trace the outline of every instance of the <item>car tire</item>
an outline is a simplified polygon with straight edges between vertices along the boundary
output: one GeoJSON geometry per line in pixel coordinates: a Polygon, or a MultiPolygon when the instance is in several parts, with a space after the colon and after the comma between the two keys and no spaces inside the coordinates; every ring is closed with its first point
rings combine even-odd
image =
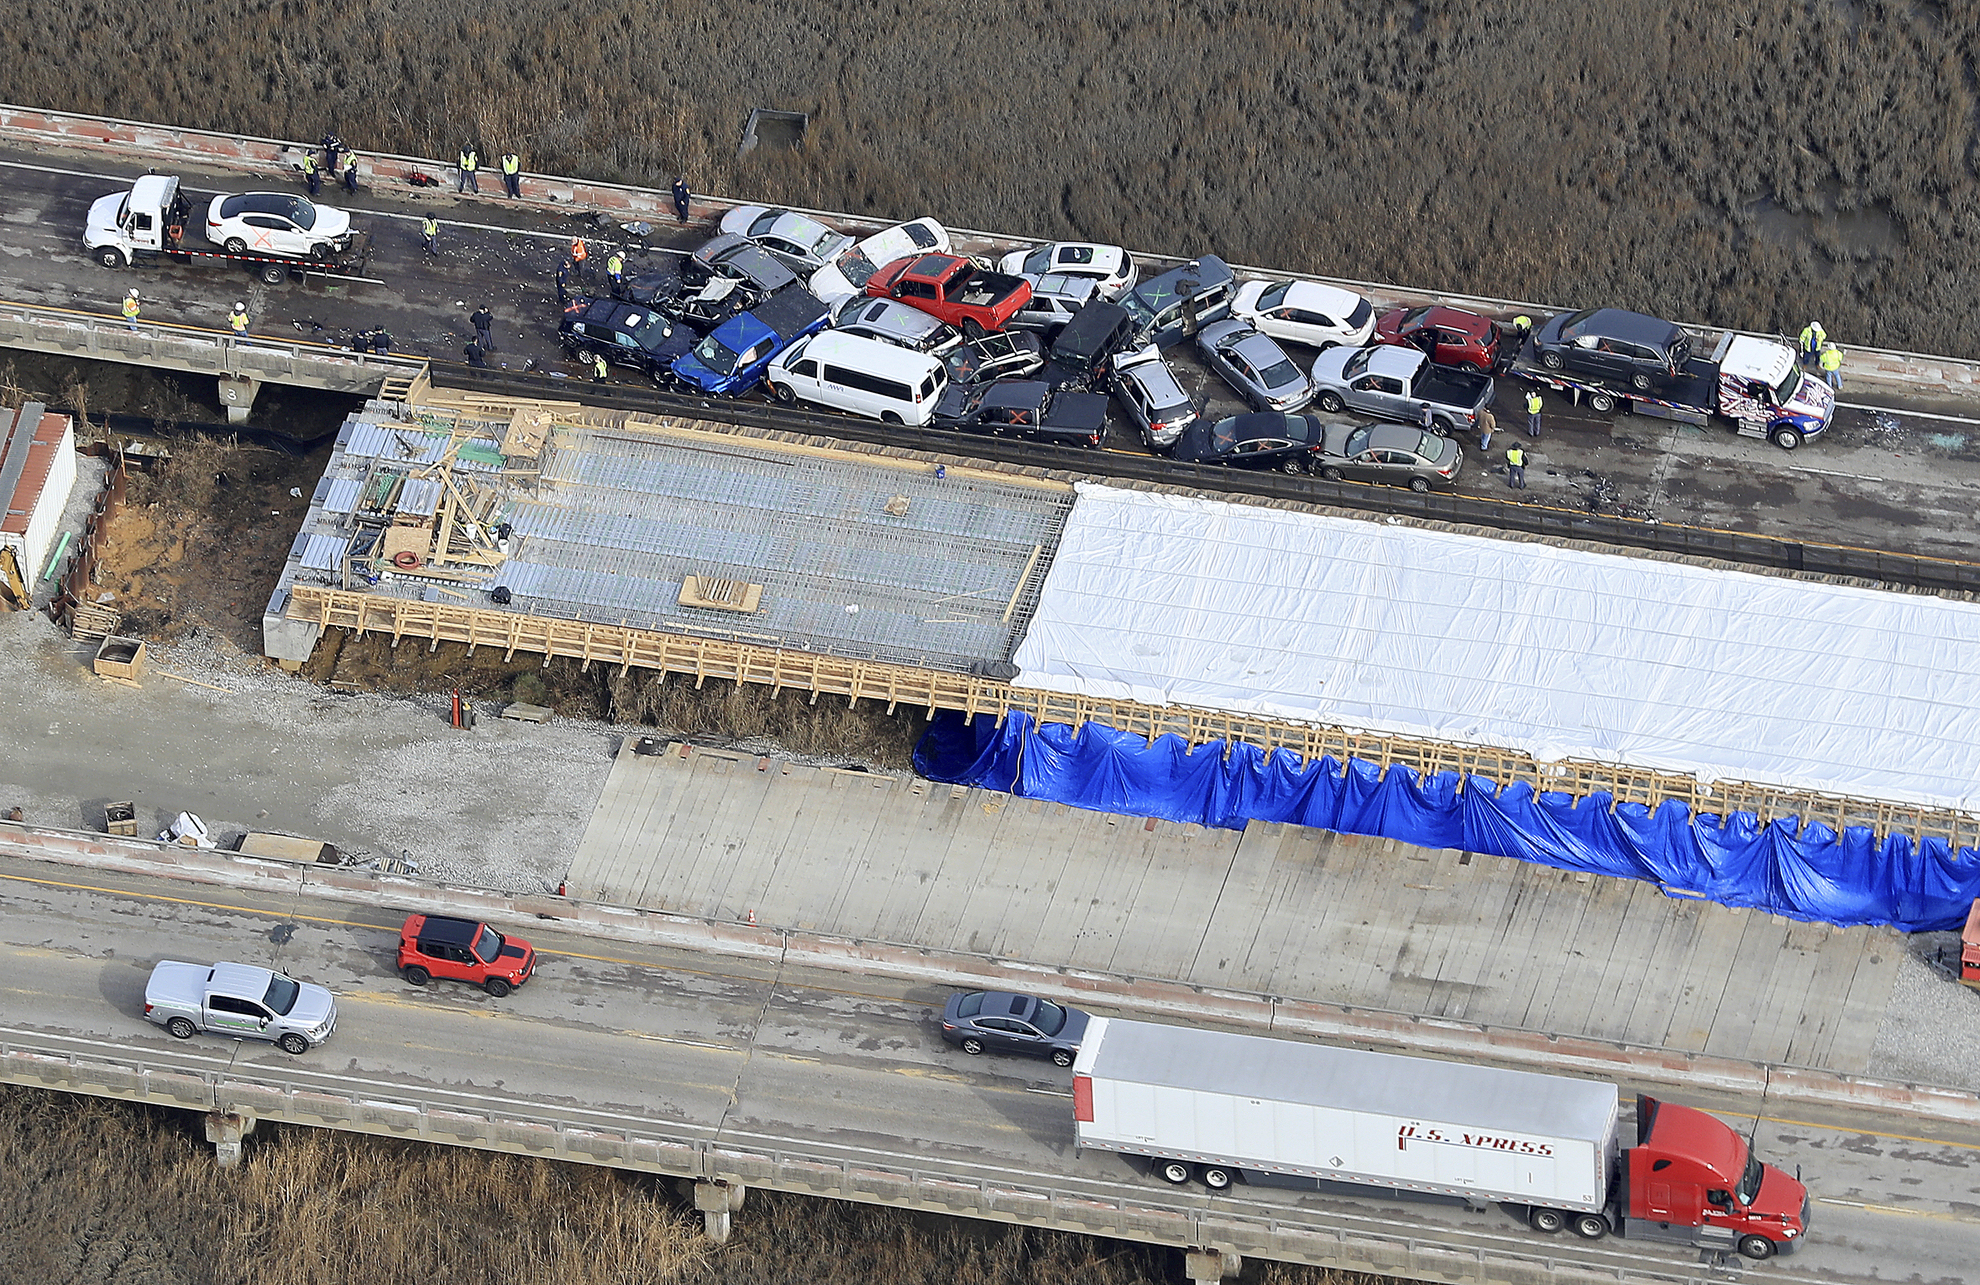
{"type": "Polygon", "coordinates": [[[306,1037],[298,1033],[292,1032],[282,1035],[276,1042],[278,1047],[284,1052],[293,1056],[299,1056],[309,1051],[310,1044],[306,1037]]]}
{"type": "Polygon", "coordinates": [[[1559,371],[1563,368],[1564,360],[1562,354],[1556,351],[1548,350],[1543,350],[1539,355],[1540,364],[1545,368],[1552,371],[1559,371]]]}
{"type": "Polygon", "coordinates": [[[1738,1251],[1742,1256],[1755,1261],[1763,1261],[1773,1256],[1777,1248],[1775,1243],[1763,1236],[1755,1234],[1742,1237],[1738,1243],[1738,1251]]]}
{"type": "Polygon", "coordinates": [[[1342,481],[1344,476],[1339,468],[1331,466],[1322,467],[1320,474],[1323,479],[1334,482],[1342,481]]]}
{"type": "Polygon", "coordinates": [[[1587,1240],[1599,1240],[1608,1234],[1609,1228],[1607,1220],[1601,1214],[1584,1212],[1577,1215],[1571,1220],[1571,1228],[1576,1235],[1587,1240]]]}
{"type": "Polygon", "coordinates": [[[1631,384],[1637,391],[1648,392],[1652,386],[1651,378],[1647,374],[1638,372],[1631,377],[1631,384]]]}
{"type": "Polygon", "coordinates": [[[412,965],[405,968],[402,973],[402,977],[407,983],[417,987],[424,987],[431,979],[430,972],[422,966],[412,965]]]}
{"type": "Polygon", "coordinates": [[[782,404],[789,405],[794,403],[796,399],[795,391],[791,386],[772,382],[770,389],[775,399],[782,404]]]}
{"type": "Polygon", "coordinates": [[[1302,475],[1305,471],[1304,465],[1298,457],[1294,456],[1281,461],[1278,467],[1279,471],[1287,475],[1296,476],[1302,475]]]}
{"type": "Polygon", "coordinates": [[[485,980],[482,987],[489,996],[500,999],[508,996],[513,990],[512,984],[503,978],[492,977],[485,980]]]}
{"type": "Polygon", "coordinates": [[[1804,441],[1802,433],[1797,429],[1787,426],[1775,428],[1769,439],[1780,449],[1791,451],[1798,449],[1804,441]]]}
{"type": "Polygon", "coordinates": [[[964,1053],[972,1056],[981,1055],[984,1051],[984,1046],[981,1040],[972,1036],[963,1038],[959,1045],[964,1053]]]}
{"type": "Polygon", "coordinates": [[[1529,1211],[1528,1221],[1531,1228],[1539,1233],[1551,1235],[1559,1233],[1567,1224],[1566,1215],[1558,1210],[1541,1207],[1534,1207],[1529,1211]]]}
{"type": "Polygon", "coordinates": [[[1427,493],[1432,489],[1427,479],[1420,477],[1412,477],[1408,484],[1410,491],[1418,493],[1427,493]]]}
{"type": "Polygon", "coordinates": [[[1600,414],[1609,414],[1617,408],[1617,400],[1614,394],[1601,391],[1591,391],[1588,400],[1588,405],[1591,410],[1600,414]]]}
{"type": "Polygon", "coordinates": [[[244,255],[247,248],[246,242],[241,238],[235,237],[226,239],[223,245],[224,251],[230,255],[244,255]]]}
{"type": "Polygon", "coordinates": [[[259,279],[266,284],[273,285],[279,285],[287,279],[288,271],[285,267],[277,264],[269,263],[261,266],[258,272],[259,279]]]}
{"type": "Polygon", "coordinates": [[[97,251],[95,257],[97,262],[106,268],[117,269],[124,267],[126,263],[124,255],[114,247],[103,247],[97,251]]]}
{"type": "Polygon", "coordinates": [[[1221,1192],[1229,1189],[1234,1181],[1231,1171],[1221,1166],[1205,1165],[1201,1172],[1201,1180],[1206,1187],[1213,1191],[1221,1192]]]}
{"type": "Polygon", "coordinates": [[[173,1037],[181,1040],[189,1039],[196,1034],[198,1029],[195,1023],[183,1016],[177,1016],[168,1020],[165,1026],[166,1031],[173,1037]]]}
{"type": "Polygon", "coordinates": [[[1466,361],[1458,364],[1458,370],[1468,373],[1484,373],[1483,368],[1473,362],[1466,361]]]}
{"type": "Polygon", "coordinates": [[[1321,393],[1317,400],[1323,411],[1332,414],[1340,414],[1344,408],[1344,401],[1338,393],[1330,390],[1321,393]]]}
{"type": "Polygon", "coordinates": [[[309,253],[309,258],[319,262],[329,261],[334,255],[334,249],[327,243],[315,243],[310,246],[309,253]]]}
{"type": "Polygon", "coordinates": [[[1192,1175],[1190,1166],[1180,1161],[1167,1160],[1155,1162],[1154,1173],[1163,1180],[1173,1185],[1180,1186],[1188,1183],[1192,1175]]]}
{"type": "Polygon", "coordinates": [[[1075,1059],[1073,1054],[1067,1050],[1060,1049],[1053,1052],[1052,1057],[1053,1063],[1060,1067],[1070,1067],[1075,1059]]]}
{"type": "Polygon", "coordinates": [[[966,341],[973,342],[984,338],[987,332],[983,326],[973,318],[964,318],[961,325],[961,329],[966,341]]]}
{"type": "Polygon", "coordinates": [[[900,416],[893,412],[883,412],[880,418],[883,423],[895,426],[901,426],[904,422],[900,416]]]}
{"type": "Polygon", "coordinates": [[[1321,342],[1317,347],[1317,352],[1324,353],[1341,345],[1336,341],[1329,340],[1321,342]]]}

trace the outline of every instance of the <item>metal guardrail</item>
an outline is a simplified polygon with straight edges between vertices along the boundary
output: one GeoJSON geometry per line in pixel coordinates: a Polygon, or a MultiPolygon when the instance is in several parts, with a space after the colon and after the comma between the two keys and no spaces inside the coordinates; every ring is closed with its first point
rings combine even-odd
{"type": "Polygon", "coordinates": [[[223,377],[310,387],[349,394],[374,394],[390,379],[413,379],[426,368],[424,360],[355,352],[309,342],[236,335],[197,327],[139,321],[134,327],[118,318],[102,314],[0,301],[0,345],[90,359],[156,366],[223,377]]]}
{"type": "MultiPolygon", "coordinates": [[[[86,1050],[15,1036],[0,1041],[0,1082],[282,1123],[683,1177],[1184,1248],[1215,1248],[1254,1257],[1459,1285],[1720,1285],[1738,1274],[1704,1265],[1648,1264],[1620,1245],[1556,1242],[1579,1252],[1530,1252],[1444,1239],[1420,1229],[1391,1230],[1374,1218],[1312,1208],[1234,1209],[1206,1194],[1173,1204],[1118,1184],[924,1163],[900,1164],[898,1155],[757,1135],[754,1142],[719,1140],[710,1126],[680,1125],[579,1107],[554,1110],[523,1102],[455,1102],[369,1084],[360,1092],[334,1087],[340,1078],[326,1073],[321,1084],[285,1077],[195,1071],[71,1039],[86,1050]]],[[[1769,1278],[1798,1284],[1815,1278],[1771,1271],[1769,1278]]]]}
{"type": "Polygon", "coordinates": [[[935,429],[906,429],[848,417],[655,390],[635,392],[513,373],[469,373],[440,367],[432,373],[435,387],[526,399],[582,400],[587,405],[685,418],[774,432],[808,434],[905,450],[992,461],[1075,478],[1193,488],[1486,528],[1547,539],[1581,541],[1823,576],[1844,577],[1944,593],[1980,593],[1980,563],[1588,513],[1541,504],[1435,492],[1420,494],[1401,488],[1186,463],[1152,455],[1086,450],[935,429]]]}

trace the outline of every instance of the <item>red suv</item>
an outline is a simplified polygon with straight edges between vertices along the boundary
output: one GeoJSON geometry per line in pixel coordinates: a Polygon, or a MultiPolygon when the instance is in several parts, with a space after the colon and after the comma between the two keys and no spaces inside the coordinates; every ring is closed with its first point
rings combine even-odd
{"type": "Polygon", "coordinates": [[[1475,313],[1443,305],[1392,310],[1377,319],[1374,338],[1377,343],[1416,347],[1426,352],[1433,363],[1472,370],[1492,372],[1500,358],[1499,331],[1496,323],[1475,313]]]}
{"type": "Polygon", "coordinates": [[[523,984],[533,973],[536,955],[529,943],[518,938],[506,937],[482,922],[414,913],[408,917],[402,929],[396,964],[406,982],[421,987],[434,977],[459,980],[481,986],[489,995],[500,998],[523,984]]]}

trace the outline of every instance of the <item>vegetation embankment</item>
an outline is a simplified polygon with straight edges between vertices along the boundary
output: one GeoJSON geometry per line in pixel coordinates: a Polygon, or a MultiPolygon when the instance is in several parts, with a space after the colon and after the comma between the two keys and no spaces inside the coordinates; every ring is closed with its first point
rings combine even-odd
{"type": "MultiPolygon", "coordinates": [[[[668,1181],[618,1171],[266,1125],[250,1141],[240,1170],[220,1171],[195,1115],[0,1086],[0,1280],[48,1285],[364,1285],[443,1281],[553,1282],[557,1285],[812,1285],[819,1281],[860,1281],[901,1285],[1136,1285],[1180,1279],[1179,1254],[1092,1238],[918,1218],[895,1210],[754,1192],[726,1246],[714,1248],[701,1236],[701,1218],[668,1181]]],[[[1377,1278],[1258,1263],[1247,1270],[1247,1285],[1380,1285],[1377,1278]]]]}
{"type": "Polygon", "coordinates": [[[1045,236],[1081,236],[1173,252],[1216,251],[1233,260],[1569,304],[1600,303],[1789,331],[1818,316],[1841,342],[1980,355],[1980,318],[1966,285],[1980,218],[1973,55],[1980,46],[1980,9],[1930,0],[1650,0],[1546,8],[1517,0],[1371,5],[1345,0],[1022,0],[1006,5],[849,0],[825,14],[808,5],[709,6],[697,0],[438,0],[418,6],[351,0],[328,11],[239,0],[180,6],[0,0],[11,56],[0,63],[0,97],[13,102],[308,140],[335,126],[355,147],[449,157],[470,137],[487,157],[514,146],[534,169],[660,185],[683,169],[701,190],[1045,236]],[[749,107],[808,111],[812,129],[802,152],[734,151],[749,107]]]}

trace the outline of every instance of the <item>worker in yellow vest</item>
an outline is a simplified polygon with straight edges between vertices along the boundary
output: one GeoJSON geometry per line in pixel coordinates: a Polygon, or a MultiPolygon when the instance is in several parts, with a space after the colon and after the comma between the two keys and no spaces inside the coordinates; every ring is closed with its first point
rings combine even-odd
{"type": "Polygon", "coordinates": [[[122,314],[130,330],[137,331],[141,310],[139,302],[139,293],[137,289],[133,288],[128,291],[122,305],[122,314]]]}
{"type": "Polygon", "coordinates": [[[1543,403],[1537,389],[1529,388],[1525,396],[1525,407],[1527,415],[1527,426],[1530,437],[1536,439],[1540,436],[1540,419],[1543,403]]]}
{"type": "Polygon", "coordinates": [[[1843,358],[1839,348],[1831,342],[1824,341],[1819,357],[1819,365],[1832,389],[1839,393],[1840,389],[1840,370],[1843,358]]]}
{"type": "Polygon", "coordinates": [[[228,316],[227,320],[232,333],[237,337],[246,335],[249,323],[249,318],[244,302],[237,301],[228,316]]]}
{"type": "Polygon", "coordinates": [[[471,190],[478,195],[478,156],[471,144],[464,144],[459,154],[458,163],[459,176],[456,193],[464,193],[471,190]]]}
{"type": "Polygon", "coordinates": [[[501,171],[506,192],[509,198],[520,198],[520,161],[518,156],[512,152],[503,155],[500,159],[501,171]]]}

